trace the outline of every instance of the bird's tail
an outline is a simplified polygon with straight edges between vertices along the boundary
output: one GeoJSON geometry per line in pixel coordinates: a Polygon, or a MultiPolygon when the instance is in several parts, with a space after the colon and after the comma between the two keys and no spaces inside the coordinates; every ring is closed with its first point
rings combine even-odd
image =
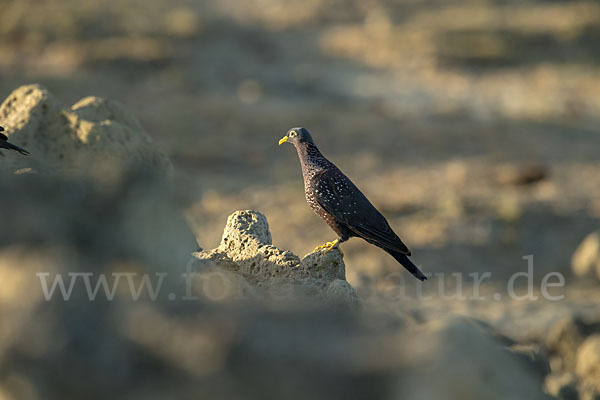
{"type": "Polygon", "coordinates": [[[10,143],[5,141],[1,141],[3,142],[0,142],[0,148],[4,148],[16,151],[24,155],[29,155],[30,153],[26,150],[10,143]]]}
{"type": "Polygon", "coordinates": [[[414,276],[418,279],[422,281],[426,280],[427,278],[419,269],[408,257],[407,255],[388,249],[383,249],[387,252],[392,256],[403,266],[414,276]]]}

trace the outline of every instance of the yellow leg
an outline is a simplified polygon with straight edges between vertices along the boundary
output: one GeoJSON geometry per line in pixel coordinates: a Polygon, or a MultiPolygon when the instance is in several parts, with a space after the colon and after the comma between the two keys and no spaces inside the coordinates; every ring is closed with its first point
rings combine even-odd
{"type": "Polygon", "coordinates": [[[337,246],[339,242],[337,239],[331,242],[328,242],[323,245],[316,247],[313,252],[315,252],[325,249],[325,254],[332,250],[334,248],[338,248],[338,249],[342,255],[343,258],[344,254],[337,246]]]}
{"type": "Polygon", "coordinates": [[[338,240],[334,240],[333,242],[327,242],[323,245],[317,247],[312,251],[314,252],[321,251],[319,250],[325,249],[329,250],[330,249],[337,244],[338,240]]]}

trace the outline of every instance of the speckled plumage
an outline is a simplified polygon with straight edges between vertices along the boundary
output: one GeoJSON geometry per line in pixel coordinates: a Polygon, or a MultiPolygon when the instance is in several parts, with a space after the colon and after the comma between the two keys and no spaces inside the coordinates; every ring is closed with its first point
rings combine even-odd
{"type": "MultiPolygon", "coordinates": [[[[29,152],[26,150],[10,143],[8,141],[8,137],[2,133],[0,133],[0,149],[7,149],[16,151],[24,155],[29,155],[29,152]]],[[[0,132],[4,132],[4,128],[0,126],[0,132]]]]}
{"type": "Polygon", "coordinates": [[[335,199],[333,193],[328,189],[324,188],[320,190],[314,187],[313,180],[318,176],[326,171],[333,171],[337,168],[320,153],[316,146],[307,143],[297,147],[297,149],[302,169],[304,181],[306,201],[313,211],[323,219],[337,233],[339,238],[346,240],[350,237],[351,232],[342,224],[337,221],[332,214],[328,213],[319,203],[319,200],[329,199],[332,203],[335,199]]]}
{"type": "Polygon", "coordinates": [[[408,248],[394,232],[383,215],[376,209],[350,179],[343,174],[336,166],[324,157],[318,149],[307,130],[299,127],[290,129],[282,141],[288,141],[295,145],[300,161],[304,180],[306,200],[313,211],[323,219],[338,234],[338,243],[346,241],[352,237],[359,237],[385,250],[416,277],[421,280],[426,280],[425,276],[408,258],[411,254],[408,248]]]}

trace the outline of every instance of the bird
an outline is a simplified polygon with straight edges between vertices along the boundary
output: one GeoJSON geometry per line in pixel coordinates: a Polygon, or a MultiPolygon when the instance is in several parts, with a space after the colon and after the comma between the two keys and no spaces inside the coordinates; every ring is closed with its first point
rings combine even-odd
{"type": "Polygon", "coordinates": [[[5,134],[1,133],[2,132],[4,132],[4,127],[0,126],[0,149],[3,149],[2,148],[16,151],[26,156],[30,154],[27,150],[24,149],[12,144],[8,142],[8,138],[5,134]]]}
{"type": "Polygon", "coordinates": [[[335,248],[339,250],[339,245],[353,237],[358,237],[382,249],[394,258],[415,277],[421,281],[427,280],[426,276],[409,258],[412,253],[392,229],[385,218],[349,178],[320,152],[308,130],[302,127],[288,129],[286,134],[279,142],[280,147],[284,142],[294,145],[300,161],[303,175],[306,201],[313,211],[325,221],[337,235],[337,239],[315,248],[313,252],[324,250],[328,252],[335,248]]]}

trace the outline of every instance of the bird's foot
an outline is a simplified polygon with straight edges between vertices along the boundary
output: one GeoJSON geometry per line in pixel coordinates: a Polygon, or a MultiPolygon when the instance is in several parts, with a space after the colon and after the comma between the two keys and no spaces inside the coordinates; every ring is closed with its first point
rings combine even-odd
{"type": "Polygon", "coordinates": [[[333,249],[337,248],[340,252],[343,258],[344,257],[344,253],[343,252],[339,247],[339,240],[333,240],[335,241],[325,243],[324,245],[319,246],[314,249],[313,253],[316,252],[320,251],[325,248],[325,254],[326,254],[333,249]]]}
{"type": "Polygon", "coordinates": [[[329,250],[336,245],[338,241],[336,240],[335,240],[331,242],[327,242],[323,245],[316,247],[313,251],[313,252],[317,252],[323,249],[325,249],[329,250]]]}

